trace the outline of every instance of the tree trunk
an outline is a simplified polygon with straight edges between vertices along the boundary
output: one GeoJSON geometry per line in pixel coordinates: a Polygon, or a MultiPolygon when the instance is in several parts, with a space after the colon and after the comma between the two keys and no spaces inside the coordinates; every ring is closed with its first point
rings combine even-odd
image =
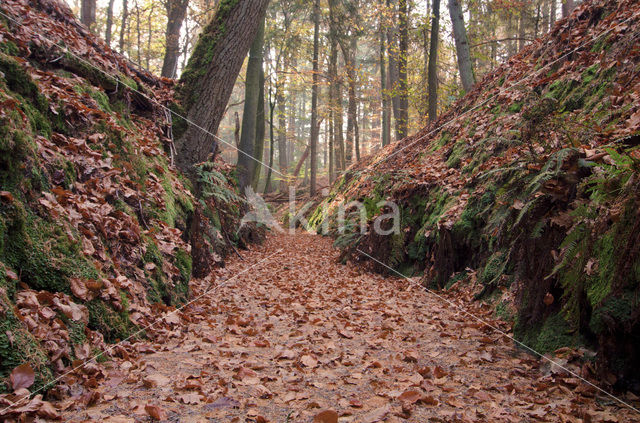
{"type": "Polygon", "coordinates": [[[574,8],[574,1],[572,0],[562,0],[562,17],[564,18],[568,16],[574,8]]]}
{"type": "Polygon", "coordinates": [[[109,0],[108,6],[107,9],[107,16],[105,34],[105,40],[106,44],[110,46],[112,36],[113,18],[113,12],[114,0],[109,0]]]}
{"type": "Polygon", "coordinates": [[[272,86],[270,82],[269,97],[269,160],[264,191],[262,191],[266,194],[272,191],[271,183],[272,185],[272,172],[274,164],[274,151],[275,147],[274,132],[274,112],[276,104],[272,97],[272,86]]]}
{"type": "Polygon", "coordinates": [[[395,16],[396,16],[393,0],[387,0],[387,7],[392,11],[393,21],[389,26],[387,30],[388,69],[388,80],[387,84],[390,94],[394,118],[396,122],[396,140],[399,140],[397,131],[398,125],[397,121],[398,121],[400,113],[399,108],[399,92],[398,81],[399,77],[398,68],[398,46],[396,42],[395,16]]]}
{"type": "Polygon", "coordinates": [[[319,37],[320,9],[319,0],[314,0],[314,33],[313,56],[312,94],[311,105],[311,126],[310,149],[310,196],[314,196],[316,192],[317,164],[317,149],[319,126],[317,122],[317,108],[319,83],[318,79],[319,75],[319,37]]]}
{"type": "Polygon", "coordinates": [[[263,20],[269,0],[239,0],[225,4],[229,7],[219,7],[217,13],[209,24],[204,28],[186,68],[182,74],[178,87],[177,93],[188,119],[196,125],[189,125],[184,133],[179,136],[176,147],[178,151],[177,164],[187,174],[192,175],[192,164],[204,161],[210,153],[215,153],[216,143],[211,134],[216,133],[238,74],[242,66],[246,53],[256,36],[263,20]]]}
{"type": "Polygon", "coordinates": [[[81,21],[86,27],[93,31],[96,20],[96,0],[81,0],[81,11],[80,15],[81,21]]]}
{"type": "Polygon", "coordinates": [[[399,91],[398,100],[398,116],[396,119],[396,127],[397,139],[400,140],[408,135],[408,120],[409,107],[408,92],[407,69],[409,35],[409,31],[408,27],[409,23],[407,0],[399,0],[398,6],[399,12],[399,43],[398,66],[398,87],[399,91]]]}
{"type": "Polygon", "coordinates": [[[354,139],[354,134],[356,122],[356,111],[357,107],[356,88],[356,58],[357,40],[355,36],[351,36],[349,48],[346,46],[344,42],[341,42],[341,46],[346,67],[348,83],[348,97],[347,120],[347,130],[345,146],[345,159],[347,166],[353,161],[354,139]]]}
{"type": "Polygon", "coordinates": [[[141,54],[141,32],[140,25],[141,21],[140,10],[138,2],[136,0],[135,4],[136,20],[136,43],[137,63],[140,67],[142,63],[141,54]]]}
{"type": "Polygon", "coordinates": [[[234,140],[236,148],[239,148],[240,140],[240,134],[241,126],[239,116],[239,114],[236,110],[235,115],[235,123],[234,136],[234,140]]]}
{"type": "MultiPolygon", "coordinates": [[[[380,61],[379,65],[380,67],[381,89],[382,111],[381,134],[381,141],[383,147],[390,143],[390,119],[391,109],[388,84],[386,70],[386,36],[384,28],[384,16],[381,12],[379,26],[380,54],[380,61]]],[[[383,4],[381,0],[381,5],[383,4]]]]}
{"type": "Polygon", "coordinates": [[[124,53],[124,39],[127,32],[128,18],[128,0],[123,0],[122,8],[123,12],[122,13],[120,33],[119,40],[119,49],[120,53],[124,53]]]}
{"type": "Polygon", "coordinates": [[[543,35],[549,31],[549,22],[550,24],[549,17],[550,17],[549,12],[549,4],[548,0],[542,0],[541,3],[542,13],[541,30],[541,34],[539,35],[543,35]]]}
{"type": "Polygon", "coordinates": [[[255,192],[257,192],[261,171],[264,152],[265,130],[265,94],[264,90],[265,80],[265,76],[264,69],[261,62],[260,72],[258,104],[256,118],[256,131],[254,149],[254,160],[250,163],[253,167],[252,174],[252,186],[255,192]]]}
{"type": "Polygon", "coordinates": [[[177,69],[178,59],[180,52],[180,45],[179,45],[181,29],[185,18],[188,4],[188,0],[166,0],[166,7],[168,20],[165,32],[165,53],[161,72],[161,76],[168,78],[175,78],[177,69]]]}
{"type": "Polygon", "coordinates": [[[518,51],[520,51],[524,48],[526,36],[526,28],[529,12],[528,8],[528,4],[523,3],[520,11],[518,29],[518,51]]]}
{"type": "Polygon", "coordinates": [[[428,84],[429,106],[429,121],[435,121],[437,117],[438,79],[437,75],[438,53],[439,24],[440,4],[440,0],[433,0],[433,6],[431,23],[430,46],[428,72],[428,84]]]}
{"type": "Polygon", "coordinates": [[[463,88],[465,92],[469,92],[472,88],[475,82],[471,61],[470,53],[466,30],[461,6],[459,0],[449,0],[449,8],[453,29],[460,76],[463,88]]]}
{"type": "Polygon", "coordinates": [[[264,19],[262,19],[260,26],[250,49],[245,81],[245,97],[243,113],[240,146],[238,152],[237,166],[238,184],[242,193],[247,186],[252,184],[255,167],[253,162],[260,159],[256,156],[255,146],[258,129],[258,121],[261,88],[260,87],[262,68],[264,36],[264,19]]]}
{"type": "Polygon", "coordinates": [[[557,0],[550,0],[550,29],[555,24],[557,15],[557,0]]]}
{"type": "MultiPolygon", "coordinates": [[[[284,86],[282,85],[277,88],[276,100],[278,111],[278,149],[279,155],[278,160],[280,172],[282,174],[287,174],[288,170],[287,143],[286,113],[285,108],[284,86]]],[[[285,180],[281,180],[280,185],[280,190],[284,192],[287,186],[285,180]]]]}

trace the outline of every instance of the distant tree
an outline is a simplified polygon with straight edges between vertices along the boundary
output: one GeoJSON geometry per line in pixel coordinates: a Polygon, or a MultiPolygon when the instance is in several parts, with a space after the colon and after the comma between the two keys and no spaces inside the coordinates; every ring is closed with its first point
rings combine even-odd
{"type": "Polygon", "coordinates": [[[310,195],[314,196],[316,192],[317,164],[317,150],[319,126],[318,121],[318,101],[319,79],[319,36],[320,14],[320,7],[319,0],[314,0],[313,13],[314,27],[313,50],[313,57],[312,64],[313,72],[312,77],[311,122],[310,147],[310,195]]]}
{"type": "Polygon", "coordinates": [[[81,22],[91,30],[93,30],[93,27],[96,21],[96,0],[81,0],[81,12],[80,14],[81,18],[81,22]]]}
{"type": "Polygon", "coordinates": [[[398,115],[396,118],[396,134],[398,140],[408,136],[409,107],[408,80],[408,71],[407,67],[409,51],[408,52],[409,42],[409,14],[407,0],[399,0],[398,5],[399,48],[398,57],[398,115]]]}
{"type": "Polygon", "coordinates": [[[105,41],[107,45],[110,45],[112,36],[113,16],[113,12],[114,0],[109,0],[108,6],[107,9],[107,16],[105,32],[105,41]]]}
{"type": "Polygon", "coordinates": [[[186,14],[188,4],[188,0],[166,0],[165,6],[167,13],[167,23],[165,33],[165,53],[161,72],[161,76],[169,78],[174,78],[176,74],[178,62],[178,58],[180,53],[180,33],[186,14]]]}
{"type": "Polygon", "coordinates": [[[437,73],[438,42],[439,34],[439,26],[440,0],[433,0],[431,24],[430,45],[429,52],[428,75],[428,105],[429,121],[434,121],[437,117],[438,78],[437,73]]]}
{"type": "Polygon", "coordinates": [[[452,22],[455,43],[460,76],[465,92],[469,92],[475,83],[475,78],[473,72],[469,46],[462,9],[459,0],[449,0],[449,9],[452,22]]]}
{"type": "Polygon", "coordinates": [[[245,86],[244,107],[242,121],[241,132],[237,164],[238,183],[241,191],[252,183],[255,168],[254,161],[262,158],[257,158],[255,148],[258,125],[258,118],[260,102],[260,96],[261,90],[260,86],[263,62],[264,28],[264,20],[262,20],[256,35],[251,45],[247,67],[245,81],[245,86]]]}

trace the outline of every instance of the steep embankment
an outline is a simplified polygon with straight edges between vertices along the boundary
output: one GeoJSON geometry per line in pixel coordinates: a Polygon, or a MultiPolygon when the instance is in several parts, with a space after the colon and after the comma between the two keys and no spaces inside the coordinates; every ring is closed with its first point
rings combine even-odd
{"type": "MultiPolygon", "coordinates": [[[[36,390],[70,369],[74,360],[84,360],[105,349],[105,343],[125,339],[172,307],[184,302],[189,294],[191,275],[204,276],[214,262],[224,258],[224,238],[219,231],[222,223],[237,219],[237,198],[226,184],[220,165],[207,164],[199,169],[202,194],[213,200],[196,202],[186,186],[190,183],[173,168],[169,117],[157,103],[171,100],[171,81],[161,80],[133,66],[78,24],[66,6],[53,0],[7,0],[0,5],[0,191],[0,379],[7,380],[0,390],[18,388],[6,378],[16,366],[26,363],[16,374],[31,379],[29,367],[35,371],[35,384],[26,387],[36,390]],[[216,200],[221,209],[212,206],[216,200]]],[[[64,378],[54,391],[58,395],[67,394],[72,385],[101,378],[96,363],[64,378]]],[[[149,336],[163,333],[169,323],[160,323],[136,336],[149,336]]],[[[10,404],[16,397],[2,396],[2,404],[10,404]]]]}
{"type": "MultiPolygon", "coordinates": [[[[480,283],[479,296],[494,300],[501,316],[514,322],[515,336],[542,353],[567,345],[597,346],[597,365],[584,368],[601,372],[605,383],[633,389],[640,375],[640,309],[638,302],[640,275],[640,179],[640,32],[640,3],[624,1],[587,1],[545,37],[536,41],[485,78],[440,119],[414,136],[388,147],[352,167],[335,185],[330,196],[315,212],[311,224],[322,224],[322,207],[330,209],[330,227],[346,254],[362,261],[359,248],[402,273],[423,273],[425,285],[443,288],[465,278],[480,283]],[[370,229],[363,237],[353,230],[338,234],[336,208],[341,201],[364,201],[370,229]],[[371,230],[372,219],[385,212],[376,203],[387,198],[400,205],[402,218],[400,234],[382,237],[371,230]]],[[[347,228],[357,228],[357,213],[349,214],[347,228]]]]}

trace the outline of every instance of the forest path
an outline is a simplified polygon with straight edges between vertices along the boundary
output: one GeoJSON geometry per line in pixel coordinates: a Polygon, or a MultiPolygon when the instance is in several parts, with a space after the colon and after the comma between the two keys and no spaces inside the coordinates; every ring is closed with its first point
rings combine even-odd
{"type": "MultiPolygon", "coordinates": [[[[595,397],[593,389],[578,380],[551,370],[540,371],[537,360],[513,347],[512,342],[407,280],[365,272],[362,265],[340,265],[330,239],[304,233],[271,235],[264,244],[243,252],[245,261],[232,257],[226,268],[216,270],[219,285],[208,295],[186,307],[165,342],[143,345],[139,356],[107,362],[107,377],[97,388],[102,398],[95,406],[64,414],[65,421],[95,421],[120,422],[149,421],[152,416],[183,422],[311,422],[322,410],[333,410],[340,415],[340,422],[508,421],[633,421],[633,414],[595,397]]],[[[464,299],[468,311],[485,319],[491,319],[490,310],[464,299]]],[[[336,415],[328,411],[314,421],[334,423],[336,415]]],[[[463,305],[463,298],[451,300],[463,305]]]]}

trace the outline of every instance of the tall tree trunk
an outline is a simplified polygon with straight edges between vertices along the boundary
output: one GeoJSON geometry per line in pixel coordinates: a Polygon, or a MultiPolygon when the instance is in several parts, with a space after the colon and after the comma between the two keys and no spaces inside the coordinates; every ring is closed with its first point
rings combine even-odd
{"type": "Polygon", "coordinates": [[[107,9],[107,16],[105,34],[105,40],[106,44],[110,46],[112,36],[113,18],[113,12],[114,0],[109,0],[108,6],[107,9]]]}
{"type": "Polygon", "coordinates": [[[259,84],[259,91],[258,104],[256,118],[256,131],[254,147],[254,160],[250,163],[253,167],[252,174],[252,186],[255,192],[257,192],[259,183],[264,153],[265,129],[265,93],[264,89],[265,81],[265,73],[261,61],[259,84]]]}
{"type": "Polygon", "coordinates": [[[125,34],[127,33],[128,21],[128,0],[123,0],[122,7],[123,13],[122,11],[121,25],[119,39],[119,49],[120,53],[124,53],[124,44],[125,34]]]}
{"type": "Polygon", "coordinates": [[[359,114],[358,108],[357,106],[354,122],[354,143],[355,147],[356,161],[359,161],[361,156],[360,147],[360,137],[358,120],[359,114]]]}
{"type": "Polygon", "coordinates": [[[165,53],[161,72],[161,76],[168,78],[175,78],[177,70],[178,60],[180,52],[180,45],[179,45],[181,29],[185,18],[188,4],[188,0],[166,0],[166,7],[168,20],[165,32],[165,53]]]}
{"type": "Polygon", "coordinates": [[[147,42],[145,58],[146,64],[146,69],[148,70],[150,69],[151,53],[151,41],[153,37],[153,31],[152,27],[154,10],[155,10],[156,4],[152,1],[149,11],[149,16],[147,22],[147,42]]]}
{"type": "Polygon", "coordinates": [[[550,21],[549,20],[550,16],[549,11],[549,1],[547,0],[541,0],[541,4],[540,5],[542,9],[541,34],[539,35],[543,35],[549,31],[549,25],[550,21]]]}
{"type": "Polygon", "coordinates": [[[141,30],[140,28],[141,18],[139,5],[137,0],[136,0],[135,4],[136,20],[136,37],[137,43],[136,41],[137,64],[141,66],[142,65],[141,50],[141,30]]]}
{"type": "Polygon", "coordinates": [[[440,0],[433,0],[433,6],[431,23],[430,46],[428,73],[428,84],[429,106],[429,121],[435,121],[437,118],[438,81],[437,73],[438,60],[438,50],[439,26],[440,4],[440,0]]]}
{"type": "Polygon", "coordinates": [[[517,37],[516,31],[517,33],[517,21],[514,15],[512,10],[507,10],[507,36],[512,39],[507,41],[507,54],[509,57],[517,53],[517,41],[516,39],[517,37]]]}
{"type": "Polygon", "coordinates": [[[528,4],[523,2],[522,7],[520,11],[518,26],[518,51],[520,51],[524,48],[526,36],[526,27],[529,15],[528,4]]]}
{"type": "MultiPolygon", "coordinates": [[[[386,33],[384,29],[384,15],[380,13],[379,31],[380,47],[380,55],[379,64],[380,68],[381,88],[382,114],[381,133],[381,138],[382,146],[387,146],[390,142],[390,127],[391,109],[389,93],[389,88],[387,79],[386,68],[387,67],[385,53],[386,55],[386,33]]],[[[384,0],[380,0],[382,5],[384,0]]]]}
{"type": "Polygon", "coordinates": [[[555,24],[557,16],[557,1],[559,0],[550,0],[550,29],[555,24]]]}
{"type": "Polygon", "coordinates": [[[272,98],[271,86],[270,85],[269,94],[269,156],[269,160],[264,191],[265,194],[273,191],[272,186],[272,171],[274,164],[274,151],[275,147],[274,130],[274,111],[276,106],[275,102],[272,98]]]}
{"type": "Polygon", "coordinates": [[[396,127],[397,139],[400,140],[408,135],[408,120],[409,107],[408,92],[407,69],[408,54],[409,32],[409,21],[407,0],[399,0],[398,6],[399,12],[399,44],[398,67],[398,86],[399,90],[398,101],[398,110],[399,114],[396,120],[396,127]]]}
{"type": "Polygon", "coordinates": [[[562,17],[564,18],[568,16],[574,8],[575,5],[573,0],[562,0],[562,17]]]}
{"type": "Polygon", "coordinates": [[[311,104],[311,126],[310,149],[310,196],[316,195],[317,161],[317,150],[319,126],[317,121],[318,110],[317,110],[319,82],[318,80],[319,76],[319,37],[320,9],[319,0],[314,0],[314,32],[313,55],[312,95],[311,104]]]}
{"type": "MultiPolygon", "coordinates": [[[[278,147],[278,162],[281,175],[282,174],[287,174],[288,170],[287,138],[286,117],[284,89],[284,83],[277,88],[276,101],[278,112],[278,135],[277,139],[278,147]]],[[[280,190],[284,192],[287,186],[285,180],[281,180],[280,185],[280,190]]]]}
{"type": "Polygon", "coordinates": [[[234,136],[234,140],[236,148],[238,148],[240,143],[240,134],[241,126],[239,116],[239,114],[236,110],[235,115],[235,121],[234,136]]]}
{"type": "Polygon", "coordinates": [[[93,31],[96,20],[96,0],[81,0],[81,11],[80,15],[81,21],[86,27],[93,31]]]}
{"type": "Polygon", "coordinates": [[[237,167],[238,183],[241,192],[253,182],[254,161],[259,159],[256,155],[255,147],[258,125],[257,126],[259,112],[260,96],[260,82],[262,70],[264,35],[264,19],[262,19],[258,30],[250,49],[245,81],[245,95],[240,142],[240,146],[238,152],[237,167]]]}
{"type": "Polygon", "coordinates": [[[398,49],[395,25],[395,17],[396,17],[394,0],[387,0],[387,8],[392,11],[391,15],[393,16],[392,20],[387,29],[388,70],[388,80],[387,84],[390,94],[394,118],[396,122],[396,140],[399,140],[397,132],[399,115],[400,115],[399,106],[399,92],[398,81],[399,77],[398,66],[398,49]]]}
{"type": "Polygon", "coordinates": [[[340,43],[345,61],[345,67],[347,72],[348,92],[347,125],[347,130],[345,146],[345,159],[347,166],[353,161],[354,139],[354,132],[356,124],[356,111],[357,107],[356,86],[356,57],[357,41],[356,37],[352,35],[347,48],[344,41],[340,43]]]}
{"type": "Polygon", "coordinates": [[[217,144],[211,135],[216,133],[238,74],[242,66],[246,53],[256,36],[263,20],[269,0],[239,0],[226,8],[220,8],[212,20],[203,30],[187,66],[182,74],[178,87],[178,96],[189,120],[197,125],[189,125],[184,133],[179,135],[176,147],[178,151],[177,164],[185,172],[193,176],[193,164],[204,161],[210,153],[215,153],[217,144]]]}
{"type": "Polygon", "coordinates": [[[475,82],[471,61],[470,53],[466,30],[461,6],[459,0],[449,0],[449,8],[453,29],[460,76],[463,88],[468,93],[472,88],[475,82]]]}

